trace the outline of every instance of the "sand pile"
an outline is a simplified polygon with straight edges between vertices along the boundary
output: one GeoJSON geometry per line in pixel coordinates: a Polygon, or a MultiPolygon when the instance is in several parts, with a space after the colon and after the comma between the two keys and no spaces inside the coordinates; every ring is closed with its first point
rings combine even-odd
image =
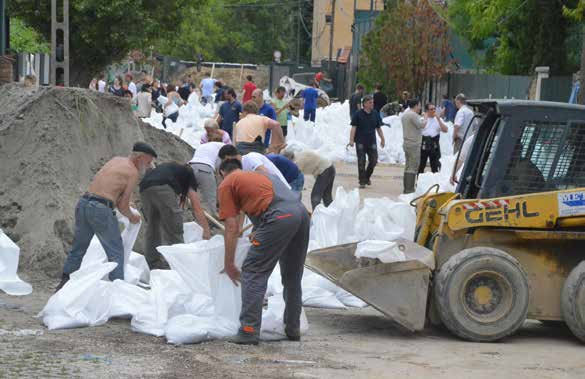
{"type": "Polygon", "coordinates": [[[66,254],[72,243],[74,209],[79,196],[85,192],[93,175],[111,156],[128,154],[134,142],[141,140],[151,143],[159,153],[159,162],[170,160],[186,161],[192,154],[192,148],[171,134],[160,131],[138,121],[133,115],[128,100],[83,89],[44,88],[33,89],[14,84],[0,86],[0,227],[21,249],[20,270],[46,273],[53,276],[60,274],[66,254]]]}

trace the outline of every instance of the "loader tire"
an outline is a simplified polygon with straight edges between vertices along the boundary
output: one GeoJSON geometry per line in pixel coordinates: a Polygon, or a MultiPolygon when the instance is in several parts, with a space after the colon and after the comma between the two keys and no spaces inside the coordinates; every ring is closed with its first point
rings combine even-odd
{"type": "Polygon", "coordinates": [[[561,307],[562,315],[567,325],[574,335],[581,341],[585,343],[585,260],[573,269],[565,281],[561,295],[561,307]]]}
{"type": "Polygon", "coordinates": [[[448,259],[435,276],[434,283],[434,298],[441,321],[452,333],[463,339],[478,342],[489,342],[498,340],[512,334],[523,325],[527,315],[529,300],[529,288],[527,275],[515,258],[500,250],[487,247],[477,247],[464,250],[448,259]]]}

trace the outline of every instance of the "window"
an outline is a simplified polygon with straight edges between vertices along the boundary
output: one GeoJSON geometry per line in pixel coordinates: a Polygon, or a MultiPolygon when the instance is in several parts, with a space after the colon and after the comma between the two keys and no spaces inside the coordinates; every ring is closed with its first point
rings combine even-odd
{"type": "Polygon", "coordinates": [[[522,132],[515,145],[504,177],[502,188],[503,195],[511,195],[540,192],[585,186],[585,123],[560,123],[537,121],[526,121],[523,127],[522,132]]]}

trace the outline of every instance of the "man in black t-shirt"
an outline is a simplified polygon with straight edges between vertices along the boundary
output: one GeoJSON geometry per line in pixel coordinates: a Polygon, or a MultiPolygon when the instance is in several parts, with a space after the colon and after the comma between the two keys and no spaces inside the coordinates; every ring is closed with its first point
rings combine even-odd
{"type": "Polygon", "coordinates": [[[193,214],[198,223],[203,229],[203,239],[210,239],[210,229],[201,206],[200,199],[196,191],[198,186],[193,171],[189,165],[171,162],[162,164],[147,172],[139,185],[144,217],[147,224],[145,256],[151,269],[164,269],[169,267],[155,248],[159,246],[183,243],[183,209],[188,198],[190,200],[193,214]]]}
{"type": "Polygon", "coordinates": [[[353,117],[358,110],[362,109],[362,99],[364,95],[364,87],[361,83],[356,86],[356,90],[354,93],[350,98],[349,102],[350,118],[354,118],[353,117]]]}
{"type": "Polygon", "coordinates": [[[381,142],[381,147],[385,148],[385,140],[381,128],[382,122],[378,113],[374,108],[373,96],[367,94],[363,99],[363,108],[356,112],[351,121],[352,129],[351,129],[349,145],[352,146],[356,145],[356,151],[358,162],[359,187],[364,189],[366,185],[371,185],[370,179],[378,160],[376,133],[379,135],[381,142]],[[366,170],[366,157],[367,155],[368,165],[366,170]]]}
{"type": "Polygon", "coordinates": [[[387,104],[388,100],[387,96],[382,92],[382,86],[381,84],[377,84],[375,88],[375,92],[373,96],[374,104],[374,108],[377,112],[381,112],[382,107],[387,104]]]}

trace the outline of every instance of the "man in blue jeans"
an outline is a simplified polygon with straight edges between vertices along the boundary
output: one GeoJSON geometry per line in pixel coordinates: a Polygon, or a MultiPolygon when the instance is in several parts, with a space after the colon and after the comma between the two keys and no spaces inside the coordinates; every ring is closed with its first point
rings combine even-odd
{"type": "Polygon", "coordinates": [[[312,82],[310,87],[303,90],[301,95],[304,100],[304,121],[308,121],[315,122],[316,115],[317,101],[319,94],[316,88],[317,86],[316,82],[312,82]]]}
{"type": "Polygon", "coordinates": [[[378,113],[374,108],[373,96],[367,94],[363,99],[363,108],[357,111],[352,118],[351,123],[351,128],[349,145],[352,146],[356,145],[356,152],[358,163],[358,167],[359,185],[362,189],[371,184],[371,178],[378,159],[376,133],[379,135],[382,149],[385,147],[385,140],[381,128],[382,122],[378,113]],[[368,165],[366,169],[366,157],[367,155],[368,165]]]}
{"type": "Polygon", "coordinates": [[[139,179],[140,173],[145,171],[157,156],[155,151],[149,144],[139,142],[134,145],[133,150],[129,157],[114,157],[103,166],[97,173],[90,184],[89,189],[80,199],[75,210],[75,233],[72,248],[67,257],[63,271],[62,279],[56,290],[56,292],[66,284],[71,274],[79,269],[90,242],[95,233],[104,249],[109,261],[117,263],[117,267],[109,274],[110,280],[120,279],[124,281],[124,250],[119,226],[114,209],[116,208],[134,224],[139,223],[141,219],[140,215],[133,213],[130,209],[130,199],[139,179]]]}

